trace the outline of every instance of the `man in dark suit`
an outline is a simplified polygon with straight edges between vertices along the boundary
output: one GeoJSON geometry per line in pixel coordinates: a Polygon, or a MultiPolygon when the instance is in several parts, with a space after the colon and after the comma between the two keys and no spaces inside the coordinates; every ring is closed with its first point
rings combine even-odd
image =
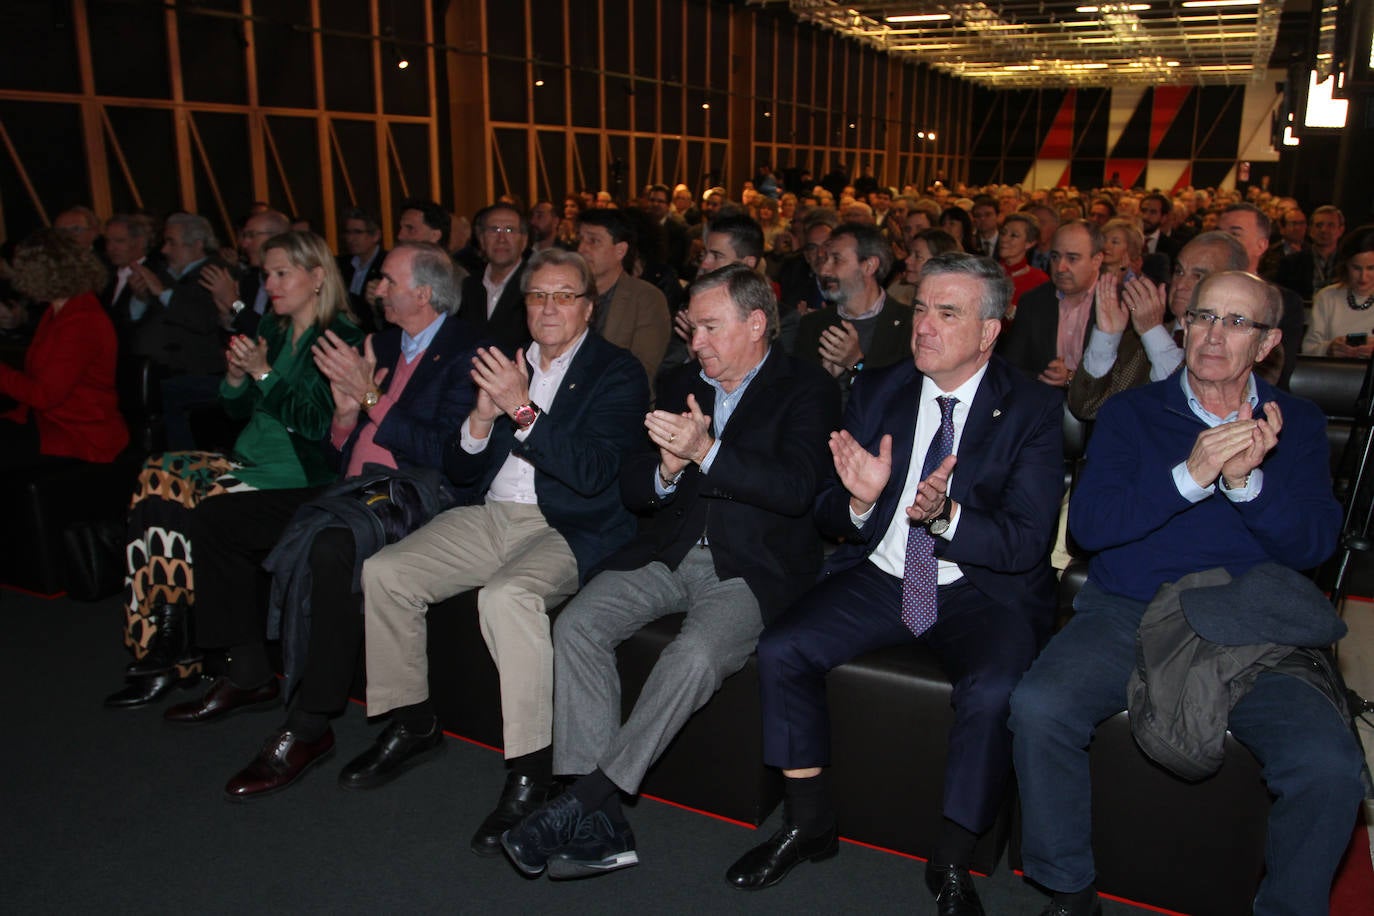
{"type": "Polygon", "coordinates": [[[1182,246],[1180,242],[1163,232],[1164,217],[1171,212],[1172,202],[1162,194],[1155,192],[1145,196],[1140,202],[1139,212],[1146,254],[1160,254],[1168,257],[1168,268],[1165,272],[1165,277],[1170,274],[1182,246]]]}
{"type": "Polygon", "coordinates": [[[789,819],[776,834],[732,865],[726,880],[743,889],[767,888],[800,861],[828,857],[836,851],[835,811],[822,780],[830,755],[825,679],[831,669],[868,650],[919,641],[934,651],[954,682],[955,723],[949,733],[942,831],[925,876],[942,914],[982,914],[967,867],[976,841],[999,814],[1011,769],[1011,738],[1006,726],[1010,693],[1051,630],[1056,582],[1049,560],[1062,492],[1062,401],[1052,390],[1029,381],[992,354],[1012,287],[996,261],[952,252],[925,263],[912,319],[914,360],[860,375],[853,388],[843,430],[831,436],[834,473],[816,501],[816,521],[823,532],[844,542],[828,559],[822,581],[763,635],[758,646],[765,762],[784,770],[789,819]]]}
{"type": "Polygon", "coordinates": [[[136,297],[147,304],[148,318],[135,337],[135,354],[148,357],[162,378],[163,413],[169,450],[181,450],[195,448],[188,415],[192,409],[218,403],[219,382],[225,368],[220,315],[211,292],[200,282],[206,266],[219,266],[214,233],[208,221],[200,215],[181,213],[168,217],[163,231],[167,276],[160,276],[145,265],[136,267],[130,279],[136,297]]]}
{"type": "Polygon", "coordinates": [[[445,470],[455,483],[476,495],[476,503],[448,510],[408,537],[372,556],[363,568],[369,715],[393,714],[391,722],[372,748],[346,766],[339,780],[346,788],[370,788],[391,780],[405,763],[439,744],[442,734],[429,701],[425,618],[429,605],[475,587],[483,635],[500,672],[505,751],[510,771],[499,803],[471,840],[477,855],[499,855],[499,834],[546,797],[552,781],[553,650],[546,611],[577,590],[580,581],[633,535],[634,519],[621,504],[617,483],[622,456],[639,446],[648,398],[647,379],[634,357],[588,330],[596,291],[590,270],[580,255],[552,248],[534,256],[523,279],[531,346],[509,358],[496,349],[479,348],[472,372],[478,391],[476,404],[445,453],[445,470]]]}
{"type": "Polygon", "coordinates": [[[1081,363],[1092,319],[1096,286],[1103,258],[1104,239],[1100,228],[1093,222],[1079,219],[1066,222],[1056,231],[1051,250],[1051,281],[1028,292],[1021,298],[1014,321],[998,341],[998,352],[1007,362],[1030,377],[1055,387],[1065,388],[1081,363]]]}
{"type": "Polygon", "coordinates": [[[208,263],[202,271],[200,282],[213,296],[222,327],[232,333],[255,337],[260,318],[268,311],[269,302],[262,276],[262,247],[269,239],[290,229],[290,218],[276,210],[264,210],[249,216],[239,236],[239,248],[247,262],[236,278],[230,267],[208,263]]]}
{"type": "Polygon", "coordinates": [[[113,268],[109,282],[101,297],[102,301],[116,327],[122,356],[130,345],[133,331],[147,315],[146,302],[134,305],[136,298],[134,286],[131,282],[136,266],[147,266],[155,273],[161,273],[160,256],[150,251],[154,229],[147,218],[137,214],[116,214],[107,221],[104,230],[105,249],[113,268]]]}
{"type": "MultiPolygon", "coordinates": [[[[446,251],[429,243],[404,243],[388,254],[378,292],[385,304],[388,329],[368,338],[362,354],[330,331],[314,345],[314,361],[330,382],[335,414],[323,448],[344,477],[357,477],[367,464],[398,468],[441,468],[445,448],[476,401],[470,374],[477,339],[473,330],[454,315],[458,297],[452,263],[446,251]]],[[[309,565],[310,620],[308,645],[283,648],[290,676],[301,684],[286,722],[267,738],[256,757],[226,783],[225,794],[236,801],[284,790],[335,747],[329,720],[345,707],[363,640],[362,598],[353,591],[359,546],[348,526],[321,530],[299,557],[309,565]]],[[[238,709],[274,702],[279,686],[267,659],[260,611],[256,605],[207,600],[197,606],[197,640],[202,649],[230,647],[227,672],[198,700],[172,707],[163,715],[172,722],[199,723],[217,720],[238,709]]],[[[291,512],[262,512],[241,500],[223,507],[203,505],[210,514],[196,536],[207,562],[201,567],[202,584],[216,595],[232,589],[215,586],[225,576],[249,577],[292,520],[291,512]]]]}
{"type": "Polygon", "coordinates": [[[470,274],[462,282],[462,303],[458,315],[491,339],[509,354],[530,341],[531,330],[528,325],[521,290],[521,275],[525,268],[523,258],[528,238],[528,223],[524,214],[514,205],[498,203],[479,211],[474,221],[474,233],[480,237],[487,264],[482,272],[470,274]]]}
{"type": "Polygon", "coordinates": [[[843,223],[833,230],[825,243],[818,275],[822,296],[836,307],[812,312],[802,318],[798,329],[796,354],[801,359],[821,365],[831,376],[847,382],[862,370],[890,365],[910,358],[911,309],[888,296],[880,284],[890,271],[892,260],[891,248],[881,231],[870,225],[843,223]]]}
{"type": "Polygon", "coordinates": [[[1309,226],[1311,245],[1280,260],[1276,275],[1276,283],[1282,288],[1296,292],[1301,299],[1310,303],[1318,290],[1327,285],[1342,280],[1335,272],[1336,254],[1345,225],[1342,211],[1330,204],[1314,208],[1309,226]]]}
{"type": "Polygon", "coordinates": [[[338,258],[340,272],[349,293],[350,305],[362,328],[369,331],[380,329],[383,321],[373,306],[379,297],[376,290],[382,275],[382,269],[387,252],[381,245],[381,228],[376,218],[362,208],[351,208],[345,211],[343,219],[343,253],[338,258]]]}
{"type": "Polygon", "coordinates": [[[651,446],[626,459],[620,475],[624,503],[644,518],[637,538],[614,556],[561,614],[555,625],[554,769],[557,773],[581,777],[566,792],[528,816],[502,838],[504,848],[522,873],[563,878],[599,874],[638,862],[633,834],[621,811],[619,792],[636,793],[645,772],[685,723],[749,657],[762,626],[812,582],[820,564],[820,544],[808,520],[812,499],[827,464],[825,439],[838,422],[837,391],[826,375],[771,346],[778,324],[775,297],[767,280],[745,265],[735,263],[700,277],[691,289],[689,313],[695,328],[692,344],[699,360],[665,379],[657,409],[644,420],[651,446]],[[683,629],[657,661],[630,715],[622,723],[615,646],[648,622],[685,610],[683,629]]]}

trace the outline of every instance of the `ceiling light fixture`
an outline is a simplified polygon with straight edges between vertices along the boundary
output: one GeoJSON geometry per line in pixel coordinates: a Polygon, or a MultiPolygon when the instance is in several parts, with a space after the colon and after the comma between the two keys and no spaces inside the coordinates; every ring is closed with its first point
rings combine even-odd
{"type": "Polygon", "coordinates": [[[953,17],[948,13],[935,13],[933,14],[917,14],[901,15],[885,17],[887,22],[892,23],[927,22],[948,21],[953,17]]]}
{"type": "Polygon", "coordinates": [[[1224,7],[1255,6],[1259,5],[1260,0],[1185,0],[1180,4],[1184,8],[1211,8],[1224,7]]]}

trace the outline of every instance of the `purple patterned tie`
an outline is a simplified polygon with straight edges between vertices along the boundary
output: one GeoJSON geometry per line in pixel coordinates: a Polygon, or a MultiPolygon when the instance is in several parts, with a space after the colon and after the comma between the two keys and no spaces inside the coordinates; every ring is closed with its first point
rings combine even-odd
{"type": "MultiPolygon", "coordinates": [[[[933,555],[933,539],[923,525],[913,524],[909,527],[904,566],[901,605],[901,620],[915,636],[920,636],[937,621],[937,563],[933,555]]],[[[954,437],[953,410],[958,399],[951,397],[937,397],[941,412],[941,423],[926,454],[921,473],[921,481],[929,476],[952,451],[954,437]]]]}

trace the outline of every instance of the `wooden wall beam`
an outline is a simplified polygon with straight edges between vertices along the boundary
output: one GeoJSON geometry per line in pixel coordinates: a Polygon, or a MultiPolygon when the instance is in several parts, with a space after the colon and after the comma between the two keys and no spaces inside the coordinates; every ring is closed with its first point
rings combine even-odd
{"type": "Polygon", "coordinates": [[[486,101],[486,13],[484,0],[454,0],[449,4],[445,20],[445,42],[467,53],[447,53],[447,71],[449,86],[449,126],[452,155],[452,177],[454,197],[454,213],[471,214],[491,201],[492,166],[489,154],[490,123],[486,101]]]}

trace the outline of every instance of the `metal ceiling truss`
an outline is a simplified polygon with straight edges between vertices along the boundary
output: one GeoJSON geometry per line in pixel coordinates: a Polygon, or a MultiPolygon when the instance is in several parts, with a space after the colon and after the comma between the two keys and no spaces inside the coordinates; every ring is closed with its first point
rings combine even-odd
{"type": "Polygon", "coordinates": [[[938,0],[897,0],[841,3],[834,0],[747,0],[753,6],[787,6],[797,19],[852,37],[898,57],[911,59],[990,88],[1094,87],[1162,85],[1237,85],[1265,80],[1285,0],[1141,0],[1137,2],[1095,2],[1091,0],[1004,0],[1000,2],[942,2],[938,0]]]}

